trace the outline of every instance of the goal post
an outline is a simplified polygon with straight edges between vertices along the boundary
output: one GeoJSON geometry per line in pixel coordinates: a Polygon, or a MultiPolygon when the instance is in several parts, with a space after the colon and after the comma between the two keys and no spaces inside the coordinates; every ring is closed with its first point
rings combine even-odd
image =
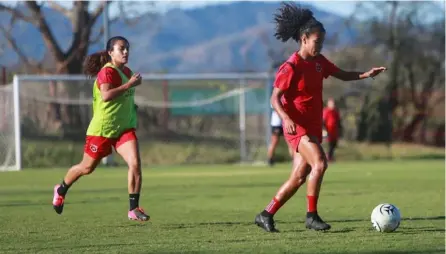
{"type": "MultiPolygon", "coordinates": [[[[195,163],[253,162],[265,159],[270,132],[269,128],[270,106],[269,101],[272,78],[271,73],[259,73],[152,74],[142,74],[143,82],[135,91],[135,102],[138,109],[138,136],[141,146],[159,146],[154,151],[160,153],[159,158],[152,158],[150,164],[166,164],[167,155],[170,151],[175,155],[172,164],[195,163]],[[222,158],[210,156],[211,153],[221,153],[222,158]],[[165,148],[164,154],[158,152],[165,148]]],[[[92,86],[94,80],[88,79],[83,75],[15,75],[12,84],[0,89],[0,96],[7,96],[8,100],[1,100],[0,108],[9,112],[1,118],[3,125],[10,127],[1,131],[0,140],[0,171],[11,170],[19,170],[25,167],[34,167],[45,166],[51,162],[29,162],[27,158],[23,158],[24,154],[47,153],[57,153],[60,159],[52,166],[65,166],[77,160],[76,154],[82,153],[80,144],[84,141],[85,131],[91,118],[92,86]],[[68,149],[74,150],[69,153],[68,149]]]]}
{"type": "Polygon", "coordinates": [[[21,168],[20,159],[20,145],[20,136],[19,129],[15,128],[16,124],[18,127],[18,122],[15,121],[18,114],[18,99],[16,95],[17,86],[13,84],[0,85],[0,171],[9,171],[18,170],[21,168]]]}
{"type": "Polygon", "coordinates": [[[13,113],[14,119],[14,140],[15,146],[14,144],[15,158],[15,170],[19,170],[22,168],[21,149],[21,131],[20,110],[20,91],[19,80],[17,76],[14,76],[13,81],[13,95],[14,115],[13,113]]]}

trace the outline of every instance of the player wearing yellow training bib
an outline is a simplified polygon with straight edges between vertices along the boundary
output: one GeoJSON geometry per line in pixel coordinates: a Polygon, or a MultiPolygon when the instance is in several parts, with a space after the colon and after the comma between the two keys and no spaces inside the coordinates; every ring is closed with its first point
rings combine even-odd
{"type": "Polygon", "coordinates": [[[128,187],[130,208],[128,212],[128,218],[132,220],[146,221],[150,218],[139,206],[139,199],[142,179],[139,150],[135,131],[137,123],[136,105],[134,101],[135,87],[141,84],[141,74],[135,74],[126,66],[129,55],[129,43],[124,37],[118,36],[108,40],[106,50],[89,56],[84,62],[84,71],[88,76],[97,76],[93,86],[93,116],[87,130],[83,160],[78,164],[70,168],[61,184],[54,186],[53,207],[58,214],[62,213],[66,194],[70,186],[82,176],[92,173],[103,157],[108,156],[114,147],[128,165],[129,170],[128,179],[128,187]]]}
{"type": "Polygon", "coordinates": [[[104,101],[101,95],[100,87],[104,84],[110,84],[115,88],[128,82],[132,74],[130,69],[124,66],[121,70],[108,62],[99,72],[93,87],[93,117],[87,130],[87,137],[84,152],[93,158],[100,159],[109,155],[112,151],[112,146],[118,148],[121,144],[131,140],[136,140],[135,130],[136,126],[136,113],[134,99],[134,88],[129,89],[121,95],[110,101],[104,101]]]}

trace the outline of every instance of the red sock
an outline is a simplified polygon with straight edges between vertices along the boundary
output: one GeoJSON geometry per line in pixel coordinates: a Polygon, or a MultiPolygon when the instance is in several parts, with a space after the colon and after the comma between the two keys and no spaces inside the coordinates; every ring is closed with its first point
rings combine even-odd
{"type": "Polygon", "coordinates": [[[268,213],[273,215],[279,210],[282,205],[278,200],[274,197],[269,204],[265,209],[268,213]]]}
{"type": "Polygon", "coordinates": [[[316,196],[307,196],[307,212],[317,212],[317,205],[318,197],[316,196]]]}

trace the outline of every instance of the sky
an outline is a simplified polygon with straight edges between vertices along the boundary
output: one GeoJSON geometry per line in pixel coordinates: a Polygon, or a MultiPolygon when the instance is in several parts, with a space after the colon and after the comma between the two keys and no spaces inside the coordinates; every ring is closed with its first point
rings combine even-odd
{"type": "MultiPolygon", "coordinates": [[[[307,1],[299,1],[302,3],[307,3],[312,5],[321,10],[329,12],[345,17],[349,17],[355,9],[355,5],[361,1],[344,0],[332,1],[311,0],[307,1]]],[[[173,1],[157,1],[156,7],[159,11],[164,12],[172,8],[178,8],[187,9],[201,7],[208,5],[212,5],[229,3],[234,1],[228,0],[213,0],[201,1],[179,0],[173,1]]],[[[114,4],[110,4],[110,16],[116,15],[119,11],[118,5],[114,4]]],[[[72,1],[65,1],[55,1],[64,6],[68,7],[72,7],[72,1]]],[[[8,4],[14,4],[20,1],[0,0],[1,3],[8,4]]],[[[439,7],[444,9],[444,0],[433,0],[439,4],[439,7]]],[[[145,11],[140,8],[149,5],[144,4],[136,7],[140,11],[145,11]]],[[[102,1],[95,0],[91,6],[93,9],[95,5],[102,1]]],[[[263,1],[266,2],[280,2],[278,1],[263,1]]],[[[384,0],[377,0],[380,1],[386,1],[384,0]]],[[[147,2],[146,0],[141,2],[147,2]]],[[[124,2],[127,0],[123,0],[124,2]]]]}
{"type": "MultiPolygon", "coordinates": [[[[309,3],[322,10],[332,12],[342,16],[349,16],[353,12],[355,5],[358,1],[300,1],[303,3],[309,3]]],[[[179,5],[184,8],[193,8],[202,6],[206,5],[222,3],[227,3],[232,2],[228,0],[224,1],[214,0],[209,0],[207,1],[174,1],[179,5]]],[[[270,2],[278,2],[276,1],[267,1],[270,2]]]]}
{"type": "MultiPolygon", "coordinates": [[[[350,17],[355,9],[357,3],[362,1],[346,0],[329,1],[325,0],[309,0],[305,1],[294,1],[297,2],[310,4],[321,10],[333,13],[343,17],[350,17]]],[[[186,9],[197,8],[209,5],[225,4],[230,3],[235,1],[231,0],[216,0],[198,1],[182,0],[168,1],[157,1],[156,9],[162,12],[164,12],[172,8],[179,8],[186,9]]],[[[114,16],[115,14],[119,13],[118,5],[110,5],[110,16],[114,16]]],[[[436,2],[440,8],[445,9],[445,0],[431,0],[432,2],[436,2]]],[[[138,5],[134,8],[136,8],[140,11],[145,11],[140,8],[141,5],[138,5]]],[[[268,0],[260,2],[281,2],[279,1],[275,1],[268,0]]],[[[71,1],[65,1],[65,3],[71,5],[71,1]]],[[[376,1],[384,2],[387,0],[373,0],[376,1]]],[[[253,2],[258,2],[260,1],[246,0],[253,2]]],[[[144,4],[143,7],[148,5],[144,4]]],[[[97,3],[100,1],[94,1],[97,3]]]]}
{"type": "MultiPolygon", "coordinates": [[[[358,1],[299,1],[303,3],[308,3],[313,5],[319,9],[337,14],[338,15],[346,17],[350,15],[353,11],[357,2],[358,1]]],[[[229,3],[235,1],[227,0],[218,0],[196,1],[182,1],[178,0],[176,1],[164,1],[157,3],[157,7],[162,11],[165,11],[173,7],[187,9],[201,7],[208,5],[224,4],[229,3]]],[[[115,6],[110,8],[110,14],[112,15],[118,11],[115,6]]],[[[278,1],[263,1],[266,2],[280,2],[278,1]]]]}
{"type": "MultiPolygon", "coordinates": [[[[339,15],[347,17],[351,14],[354,8],[357,1],[347,1],[300,1],[303,3],[309,3],[322,10],[332,12],[339,15]]],[[[180,8],[187,9],[201,7],[208,5],[212,5],[229,3],[234,1],[228,0],[218,0],[196,1],[191,1],[177,0],[175,1],[157,1],[157,8],[163,12],[168,10],[171,8],[180,8]]],[[[110,15],[112,16],[119,13],[118,5],[112,4],[110,6],[110,15]]],[[[0,0],[2,4],[10,5],[14,5],[18,2],[22,2],[23,1],[0,0]]],[[[72,1],[55,1],[63,6],[68,7],[72,7],[72,1]]],[[[94,2],[91,6],[93,7],[101,1],[91,1],[94,2]]],[[[278,1],[263,1],[266,2],[280,2],[278,1]]],[[[37,1],[40,2],[45,2],[43,1],[37,1]]]]}

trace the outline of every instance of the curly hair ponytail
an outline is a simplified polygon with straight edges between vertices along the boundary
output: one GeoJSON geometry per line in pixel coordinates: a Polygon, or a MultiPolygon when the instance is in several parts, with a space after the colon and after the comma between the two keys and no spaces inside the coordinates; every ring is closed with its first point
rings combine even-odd
{"type": "Polygon", "coordinates": [[[282,6],[278,9],[278,13],[274,14],[274,20],[276,24],[276,31],[274,35],[277,39],[286,42],[291,38],[298,42],[299,42],[302,35],[304,34],[308,35],[316,30],[321,32],[325,32],[323,24],[318,21],[314,18],[311,10],[299,7],[292,3],[282,3],[282,6]]]}

